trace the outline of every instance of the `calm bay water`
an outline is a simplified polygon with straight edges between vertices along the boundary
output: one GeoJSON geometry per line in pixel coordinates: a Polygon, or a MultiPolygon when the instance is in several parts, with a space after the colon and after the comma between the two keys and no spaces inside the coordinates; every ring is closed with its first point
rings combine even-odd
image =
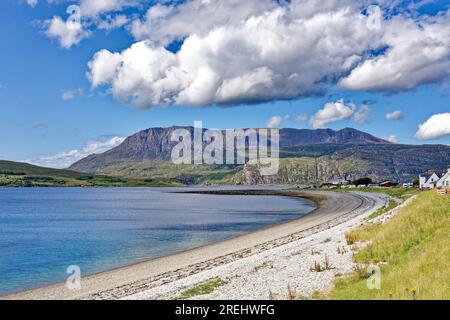
{"type": "Polygon", "coordinates": [[[59,189],[0,189],[0,295],[36,287],[47,284],[66,280],[66,270],[69,265],[79,265],[83,275],[94,273],[222,240],[296,218],[314,209],[311,203],[297,199],[272,196],[236,196],[183,194],[171,192],[187,189],[133,188],[63,188],[59,189]]]}

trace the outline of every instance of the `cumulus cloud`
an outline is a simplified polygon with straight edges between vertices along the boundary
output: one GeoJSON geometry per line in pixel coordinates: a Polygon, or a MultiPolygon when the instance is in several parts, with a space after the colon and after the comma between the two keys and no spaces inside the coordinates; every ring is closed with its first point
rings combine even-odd
{"type": "Polygon", "coordinates": [[[278,115],[270,117],[266,122],[266,127],[269,128],[277,128],[281,127],[281,124],[285,121],[303,122],[307,120],[308,118],[309,117],[305,114],[300,114],[295,116],[287,115],[283,115],[285,116],[278,115]]]}
{"type": "Polygon", "coordinates": [[[75,99],[77,96],[82,95],[83,91],[83,89],[79,88],[78,89],[62,90],[61,95],[61,99],[65,101],[67,101],[75,99]]]}
{"type": "Polygon", "coordinates": [[[372,111],[370,107],[364,104],[360,105],[357,105],[351,102],[346,103],[343,99],[338,100],[338,101],[325,104],[324,108],[318,111],[310,118],[309,122],[312,127],[316,129],[319,128],[324,128],[327,124],[343,120],[351,119],[357,123],[366,123],[369,119],[372,111]]]}
{"type": "Polygon", "coordinates": [[[91,83],[94,87],[111,82],[117,74],[117,70],[122,62],[122,58],[121,54],[117,53],[112,53],[107,50],[102,50],[97,52],[94,57],[88,64],[90,71],[87,75],[91,83]]]}
{"type": "Polygon", "coordinates": [[[237,25],[225,25],[214,29],[203,35],[193,34],[186,39],[178,52],[173,53],[149,40],[138,42],[120,53],[113,53],[103,50],[96,54],[89,64],[90,70],[88,74],[94,88],[99,84],[95,79],[104,79],[101,83],[110,86],[112,94],[118,99],[124,102],[131,102],[142,108],[160,105],[185,104],[200,106],[215,104],[219,105],[226,104],[255,103],[281,99],[290,99],[323,93],[331,79],[347,72],[353,64],[361,59],[361,55],[376,42],[372,34],[367,32],[365,17],[346,8],[331,12],[317,14],[308,19],[292,17],[286,8],[278,8],[258,16],[251,17],[237,25]],[[108,73],[107,80],[97,73],[108,73]]]}
{"type": "Polygon", "coordinates": [[[399,110],[397,110],[390,113],[388,113],[385,115],[385,119],[390,121],[394,121],[403,119],[403,113],[399,110]]]}
{"type": "Polygon", "coordinates": [[[26,0],[26,2],[30,7],[34,7],[38,4],[38,0],[26,0]]]}
{"type": "Polygon", "coordinates": [[[136,6],[139,2],[135,0],[94,0],[96,1],[90,0],[81,0],[80,3],[81,15],[89,17],[94,17],[99,15],[105,13],[116,11],[120,11],[127,7],[136,6]]]}
{"type": "Polygon", "coordinates": [[[348,76],[340,80],[339,86],[346,89],[380,91],[390,93],[413,89],[420,85],[438,82],[450,76],[450,10],[444,15],[426,18],[422,21],[418,22],[412,19],[407,19],[402,16],[397,16],[385,22],[384,31],[380,40],[387,48],[385,54],[367,59],[354,68],[348,76]]]}
{"type": "Polygon", "coordinates": [[[320,110],[314,115],[310,118],[309,123],[314,129],[323,128],[328,124],[334,122],[342,120],[349,119],[353,116],[357,106],[352,103],[346,104],[344,103],[343,99],[334,102],[325,104],[324,108],[320,110]]]}
{"type": "Polygon", "coordinates": [[[56,39],[59,42],[60,46],[66,49],[69,49],[73,46],[78,44],[83,39],[89,36],[91,32],[83,27],[82,23],[68,20],[69,21],[65,21],[61,18],[56,16],[51,19],[45,22],[46,29],[45,33],[48,37],[56,39]]]}
{"type": "MultiPolygon", "coordinates": [[[[450,76],[450,12],[432,17],[419,16],[414,19],[406,15],[394,15],[391,19],[382,21],[381,30],[370,30],[368,17],[361,12],[368,1],[321,1],[319,6],[315,0],[290,1],[254,0],[243,1],[233,0],[191,0],[180,3],[164,2],[151,7],[144,18],[134,19],[129,29],[138,42],[122,52],[96,54],[88,65],[93,66],[102,65],[115,72],[100,84],[110,87],[115,98],[126,103],[130,102],[143,109],[160,105],[185,104],[198,106],[219,105],[230,105],[292,99],[325,93],[329,87],[337,85],[345,89],[391,92],[412,89],[423,84],[438,82],[450,76]],[[165,47],[175,40],[182,40],[183,44],[178,52],[170,52],[165,47]]],[[[89,68],[89,79],[101,78],[95,72],[105,73],[103,68],[89,68]]],[[[395,4],[385,1],[377,1],[390,9],[395,4]]],[[[357,119],[364,119],[364,113],[360,113],[357,119]]]]}
{"type": "MultiPolygon", "coordinates": [[[[78,44],[84,39],[90,36],[95,28],[109,31],[113,29],[123,27],[129,22],[129,18],[124,14],[118,13],[127,8],[139,5],[139,1],[135,0],[81,0],[79,3],[79,16],[76,20],[67,18],[66,22],[62,17],[56,16],[51,19],[44,21],[45,34],[49,37],[56,39],[62,48],[69,49],[73,46],[78,44]]],[[[55,2],[54,0],[48,0],[49,4],[55,2]]],[[[73,11],[67,14],[75,14],[73,11]]],[[[34,0],[26,0],[32,2],[34,0]]]]}
{"type": "Polygon", "coordinates": [[[398,143],[398,139],[397,136],[393,135],[389,135],[391,136],[384,137],[383,139],[392,143],[398,143]]]}
{"type": "Polygon", "coordinates": [[[92,154],[97,154],[105,152],[121,144],[125,139],[125,137],[116,136],[105,140],[100,141],[96,140],[88,141],[84,147],[80,149],[75,149],[68,151],[60,152],[54,155],[42,156],[37,159],[33,160],[25,160],[25,162],[31,163],[37,165],[46,167],[59,168],[66,168],[75,162],[79,160],[92,154]]]}
{"type": "Polygon", "coordinates": [[[283,120],[284,119],[280,116],[274,116],[270,118],[269,118],[266,123],[267,128],[278,128],[281,124],[283,120]]]}
{"type": "Polygon", "coordinates": [[[429,140],[439,138],[445,136],[450,135],[450,113],[444,113],[438,114],[432,116],[424,123],[419,125],[419,128],[414,137],[421,140],[429,140]]]}
{"type": "Polygon", "coordinates": [[[216,0],[212,1],[198,0],[190,0],[177,5],[169,4],[158,4],[150,8],[143,19],[138,19],[134,20],[131,26],[131,32],[137,40],[149,40],[160,45],[165,45],[175,40],[180,40],[192,34],[201,34],[205,35],[215,27],[224,26],[236,25],[253,16],[257,16],[262,14],[266,11],[278,7],[276,1],[270,0],[216,0]]]}

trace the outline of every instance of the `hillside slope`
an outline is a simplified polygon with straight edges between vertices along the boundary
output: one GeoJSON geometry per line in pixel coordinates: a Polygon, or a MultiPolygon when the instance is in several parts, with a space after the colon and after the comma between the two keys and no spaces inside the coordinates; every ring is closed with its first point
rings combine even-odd
{"type": "Polygon", "coordinates": [[[119,178],[111,176],[92,175],[69,170],[65,170],[46,168],[24,163],[0,160],[0,187],[60,187],[83,186],[103,186],[107,187],[112,186],[154,186],[177,185],[172,183],[161,180],[153,180],[119,178]]]}
{"type": "MultiPolygon", "coordinates": [[[[174,166],[170,161],[171,152],[175,142],[170,141],[171,133],[180,127],[147,129],[129,137],[119,146],[102,154],[92,155],[73,164],[69,169],[94,174],[102,174],[133,178],[163,178],[171,181],[197,183],[283,184],[288,183],[310,183],[323,182],[333,178],[356,179],[367,176],[378,181],[382,180],[409,181],[417,178],[418,174],[428,170],[444,171],[450,163],[450,147],[442,145],[407,145],[393,144],[363,132],[349,128],[337,131],[329,129],[310,130],[304,129],[280,129],[280,155],[282,159],[279,173],[271,177],[261,177],[253,166],[194,166],[190,165],[174,166]]],[[[183,127],[193,133],[193,127],[183,127]]]]}

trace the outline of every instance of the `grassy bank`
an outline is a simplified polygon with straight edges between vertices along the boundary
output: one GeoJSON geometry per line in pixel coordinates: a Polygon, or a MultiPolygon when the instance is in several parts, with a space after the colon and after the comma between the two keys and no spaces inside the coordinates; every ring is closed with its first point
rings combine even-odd
{"type": "Polygon", "coordinates": [[[442,197],[432,190],[420,194],[395,217],[387,224],[361,227],[351,231],[346,235],[348,242],[369,242],[368,246],[362,249],[354,255],[355,261],[364,264],[379,264],[381,269],[381,290],[368,290],[367,285],[367,275],[364,268],[348,276],[336,280],[335,286],[328,298],[336,299],[450,299],[450,273],[449,269],[450,257],[450,197],[442,197]]]}

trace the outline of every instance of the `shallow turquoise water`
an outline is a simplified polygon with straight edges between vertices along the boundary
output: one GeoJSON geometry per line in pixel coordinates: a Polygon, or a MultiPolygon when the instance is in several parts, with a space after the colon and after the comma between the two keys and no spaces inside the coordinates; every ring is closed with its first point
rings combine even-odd
{"type": "Polygon", "coordinates": [[[94,273],[222,240],[296,218],[312,210],[313,206],[309,202],[285,197],[267,196],[233,196],[172,193],[178,189],[140,188],[100,188],[20,189],[0,189],[0,295],[65,280],[67,267],[71,265],[79,266],[83,275],[94,273]]]}

